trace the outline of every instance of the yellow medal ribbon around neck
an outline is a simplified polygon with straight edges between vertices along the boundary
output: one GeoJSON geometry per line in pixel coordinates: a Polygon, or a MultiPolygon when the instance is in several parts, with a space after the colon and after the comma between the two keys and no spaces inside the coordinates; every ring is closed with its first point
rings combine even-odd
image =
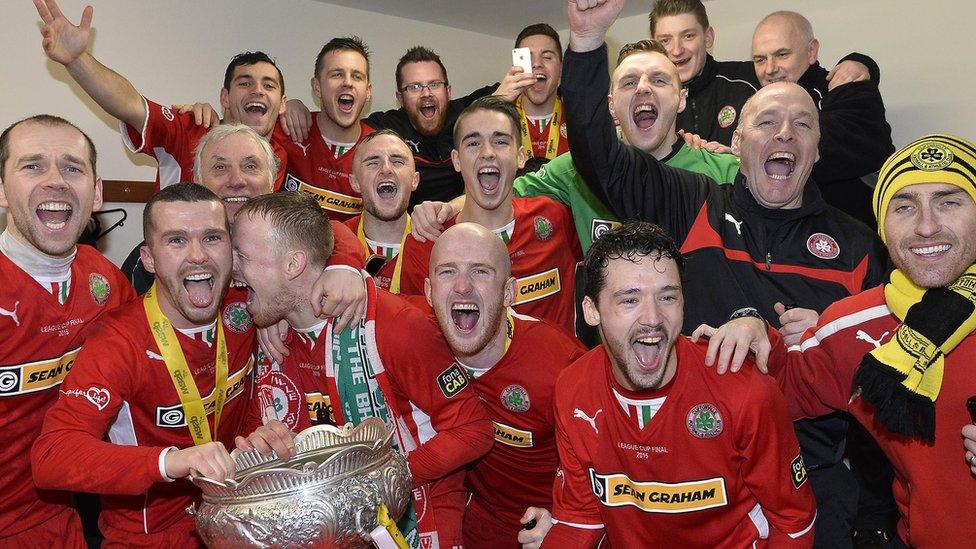
{"type": "Polygon", "coordinates": [[[144,306],[152,333],[180,399],[186,423],[195,445],[201,445],[215,440],[221,414],[226,398],[226,388],[228,377],[228,352],[221,321],[216,321],[216,365],[214,424],[213,437],[211,433],[204,404],[172,325],[160,309],[157,297],[155,282],[144,297],[144,306]]]}
{"type": "Polygon", "coordinates": [[[512,341],[514,334],[514,320],[512,314],[512,309],[508,308],[506,312],[506,336],[504,346],[504,352],[507,353],[512,341]]]}
{"type": "MultiPolygon", "coordinates": [[[[560,137],[561,135],[560,129],[562,117],[562,101],[557,97],[554,105],[554,109],[548,125],[549,129],[545,154],[545,158],[552,160],[558,155],[560,137]]],[[[520,95],[516,101],[516,105],[522,118],[522,122],[520,130],[522,145],[526,152],[526,157],[531,158],[535,156],[531,138],[528,129],[529,122],[523,106],[523,96],[520,95]]]]}
{"type": "MultiPolygon", "coordinates": [[[[402,270],[404,248],[407,237],[411,234],[412,228],[412,221],[410,215],[406,214],[406,224],[400,242],[400,246],[396,257],[392,258],[391,261],[396,261],[394,271],[389,290],[390,293],[400,294],[400,282],[402,270]]],[[[358,226],[357,235],[365,250],[366,256],[364,259],[368,259],[370,255],[370,249],[366,236],[364,232],[365,218],[361,218],[358,226]]],[[[363,216],[367,215],[364,212],[363,216]]]]}

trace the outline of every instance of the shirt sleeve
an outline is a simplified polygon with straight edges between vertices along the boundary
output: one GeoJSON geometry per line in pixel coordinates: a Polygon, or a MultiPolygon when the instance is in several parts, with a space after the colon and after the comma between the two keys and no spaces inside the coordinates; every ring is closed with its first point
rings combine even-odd
{"type": "Polygon", "coordinates": [[[365,251],[357,236],[344,224],[337,221],[330,221],[333,232],[334,247],[332,255],[329,258],[327,265],[332,266],[344,265],[352,268],[357,271],[362,270],[364,263],[365,251]]]}
{"type": "Polygon", "coordinates": [[[424,295],[424,282],[427,277],[432,243],[421,243],[410,236],[405,240],[404,245],[399,254],[398,259],[401,263],[400,293],[406,295],[424,295]]]}
{"type": "Polygon", "coordinates": [[[167,107],[144,98],[147,114],[143,128],[134,128],[120,121],[120,128],[125,146],[132,152],[146,154],[158,159],[156,149],[162,149],[169,152],[171,156],[177,156],[185,146],[188,129],[195,125],[192,114],[180,114],[167,107]]]}
{"type": "Polygon", "coordinates": [[[777,389],[774,380],[750,371],[752,380],[748,389],[749,395],[743,402],[743,408],[738,415],[741,419],[737,422],[736,443],[744,459],[741,467],[744,483],[758,499],[762,514],[775,530],[770,535],[778,540],[777,547],[810,547],[813,539],[813,522],[816,515],[814,499],[791,420],[784,399],[777,389]]]}
{"type": "Polygon", "coordinates": [[[806,331],[798,345],[787,348],[780,337],[771,338],[772,348],[768,363],[770,374],[776,381],[786,400],[789,413],[794,420],[819,417],[837,411],[846,411],[851,397],[854,374],[864,351],[855,360],[849,345],[836,345],[826,333],[831,330],[825,328],[834,318],[829,307],[820,316],[817,324],[806,331]]]}
{"type": "Polygon", "coordinates": [[[489,417],[463,369],[454,359],[436,324],[417,308],[409,306],[402,309],[394,318],[390,325],[409,328],[410,337],[389,337],[380,351],[386,364],[395,364],[388,372],[409,401],[430,417],[431,426],[436,433],[408,455],[408,462],[413,478],[413,487],[420,486],[443,477],[487,453],[493,445],[493,430],[489,417]]]}
{"type": "Polygon", "coordinates": [[[540,170],[523,175],[515,179],[513,186],[515,196],[523,197],[546,196],[563,204],[571,205],[568,191],[569,185],[574,184],[575,169],[573,168],[571,156],[567,154],[559,156],[543,166],[540,170]]]}
{"type": "Polygon", "coordinates": [[[46,414],[41,434],[32,448],[31,457],[34,480],[38,488],[89,492],[93,493],[133,495],[143,493],[154,483],[164,481],[159,468],[160,455],[166,447],[135,446],[135,440],[110,443],[103,440],[117,417],[128,413],[128,402],[138,389],[137,365],[143,364],[145,358],[124,336],[108,324],[95,326],[61,387],[59,399],[46,414]]]}

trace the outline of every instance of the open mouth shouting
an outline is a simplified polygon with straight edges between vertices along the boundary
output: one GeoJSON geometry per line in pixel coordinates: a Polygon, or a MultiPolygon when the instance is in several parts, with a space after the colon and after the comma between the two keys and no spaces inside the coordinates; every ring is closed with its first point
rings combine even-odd
{"type": "Polygon", "coordinates": [[[73,213],[73,206],[66,202],[56,201],[45,201],[38,205],[35,211],[38,218],[44,226],[50,230],[56,231],[63,229],[71,218],[73,213]]]}
{"type": "Polygon", "coordinates": [[[214,287],[214,278],[213,274],[205,272],[191,274],[183,278],[183,286],[188,296],[190,301],[195,307],[202,308],[208,307],[213,303],[215,298],[214,287]]]}
{"type": "Polygon", "coordinates": [[[477,176],[478,181],[481,188],[486,194],[492,194],[498,191],[500,186],[501,176],[499,168],[492,166],[486,166],[479,169],[477,176]]]}
{"type": "Polygon", "coordinates": [[[420,101],[419,107],[419,111],[422,117],[428,120],[432,120],[436,117],[438,109],[436,101],[437,100],[431,99],[420,101]]]}
{"type": "Polygon", "coordinates": [[[262,116],[268,112],[268,106],[260,102],[256,101],[252,101],[245,104],[243,109],[246,113],[255,115],[262,116]]]}
{"type": "Polygon", "coordinates": [[[473,303],[453,303],[451,309],[451,317],[455,330],[463,334],[471,334],[477,325],[480,318],[480,311],[477,305],[473,303]]]}
{"type": "Polygon", "coordinates": [[[769,155],[764,164],[764,170],[766,174],[770,179],[779,180],[786,180],[792,175],[796,167],[796,158],[794,154],[789,152],[779,151],[769,155]]]}
{"type": "Polygon", "coordinates": [[[337,98],[337,106],[340,111],[347,114],[353,112],[354,105],[355,99],[353,95],[346,93],[342,93],[337,98]]]}
{"type": "Polygon", "coordinates": [[[661,364],[661,358],[663,355],[664,346],[667,341],[663,331],[655,331],[648,333],[640,333],[632,340],[631,347],[633,353],[641,370],[645,372],[650,372],[656,370],[661,364]]]}
{"type": "Polygon", "coordinates": [[[384,180],[379,182],[376,188],[376,193],[379,199],[392,199],[397,196],[398,188],[397,182],[394,180],[384,180]]]}
{"type": "Polygon", "coordinates": [[[636,106],[634,109],[632,115],[633,120],[638,129],[642,130],[646,130],[654,126],[658,117],[658,110],[657,106],[651,103],[647,103],[636,106]]]}

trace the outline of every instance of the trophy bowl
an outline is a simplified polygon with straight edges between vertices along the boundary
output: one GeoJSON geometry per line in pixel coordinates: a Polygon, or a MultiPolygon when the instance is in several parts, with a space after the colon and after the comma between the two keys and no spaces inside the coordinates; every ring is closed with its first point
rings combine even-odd
{"type": "Polygon", "coordinates": [[[289,459],[281,459],[274,455],[266,456],[254,451],[234,450],[231,454],[237,465],[235,479],[222,482],[191,474],[190,480],[202,490],[202,500],[197,507],[188,509],[195,517],[197,528],[205,543],[211,548],[252,547],[363,547],[372,545],[370,534],[378,525],[377,512],[379,505],[385,504],[394,520],[401,517],[406,510],[410,495],[411,476],[405,459],[392,447],[392,433],[379,418],[369,418],[354,427],[349,423],[340,428],[329,425],[312,426],[295,437],[297,454],[289,459]]]}

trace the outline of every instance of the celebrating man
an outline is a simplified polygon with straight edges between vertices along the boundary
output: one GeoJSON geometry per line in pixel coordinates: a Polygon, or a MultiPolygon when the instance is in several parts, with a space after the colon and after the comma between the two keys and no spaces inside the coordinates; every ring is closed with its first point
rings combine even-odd
{"type": "Polygon", "coordinates": [[[85,547],[82,529],[69,494],[39,489],[31,480],[29,449],[40,432],[44,414],[58,398],[58,391],[85,341],[85,327],[112,309],[136,297],[120,271],[92,247],[75,245],[93,211],[102,205],[102,184],[96,170],[96,151],[89,137],[68,121],[51,115],[39,115],[14,123],[0,134],[0,206],[6,210],[6,227],[0,236],[0,333],[0,430],[6,434],[0,453],[4,467],[0,477],[0,547],[60,546],[85,547]]]}
{"type": "Polygon", "coordinates": [[[453,359],[435,324],[418,309],[376,287],[368,278],[367,313],[363,321],[342,332],[334,330],[335,319],[316,316],[307,298],[332,249],[332,235],[327,217],[310,196],[294,193],[277,193],[252,199],[238,211],[234,224],[235,276],[248,286],[250,297],[247,306],[258,326],[268,326],[285,318],[292,328],[286,344],[290,352],[282,364],[262,377],[259,394],[263,396],[276,391],[286,396],[275,407],[273,399],[265,399],[264,420],[269,423],[246,440],[241,439],[238,446],[266,451],[272,448],[285,456],[295,451],[288,430],[299,431],[310,425],[318,409],[331,412],[322,418],[334,424],[357,423],[368,417],[378,417],[395,428],[397,449],[406,456],[413,476],[413,512],[399,523],[413,544],[439,543],[444,547],[460,546],[460,514],[464,504],[457,469],[488,451],[491,443],[490,425],[475,392],[466,389],[469,381],[461,366],[453,359]]]}
{"type": "Polygon", "coordinates": [[[515,545],[522,526],[521,519],[527,507],[550,508],[552,499],[552,485],[558,463],[551,404],[555,379],[562,370],[582,354],[583,348],[574,338],[547,322],[514,313],[510,307],[515,298],[516,282],[511,276],[507,247],[491,231],[476,223],[460,223],[447,230],[434,244],[425,289],[427,300],[454,355],[474,380],[474,388],[486,406],[494,425],[495,441],[494,448],[467,471],[467,483],[472,495],[465,512],[463,527],[465,548],[486,548],[515,545]]]}
{"type": "MultiPolygon", "coordinates": [[[[773,382],[750,367],[724,384],[705,364],[705,348],[680,335],[683,318],[682,258],[673,240],[657,226],[637,221],[606,233],[592,245],[585,260],[586,278],[585,316],[588,323],[599,327],[603,343],[566,369],[555,384],[555,414],[560,470],[554,485],[553,523],[542,547],[596,547],[605,535],[614,547],[647,547],[652,546],[753,547],[767,539],[771,546],[807,547],[812,541],[814,502],[785,403],[773,382]]],[[[765,331],[763,321],[747,316],[730,321],[730,326],[752,324],[751,330],[765,331]]],[[[736,345],[735,360],[741,362],[746,349],[736,345]]]]}
{"type": "Polygon", "coordinates": [[[184,183],[168,186],[151,197],[145,209],[143,261],[157,280],[145,297],[117,309],[91,327],[90,335],[61,388],[61,397],[46,416],[42,432],[31,451],[34,482],[41,488],[103,493],[100,526],[107,543],[150,546],[195,547],[202,546],[186,508],[192,504],[197,490],[185,479],[192,470],[218,481],[233,477],[236,469],[226,449],[243,430],[252,387],[256,335],[243,301],[226,299],[232,264],[229,228],[222,201],[204,186],[184,183]]]}
{"type": "MultiPolygon", "coordinates": [[[[525,163],[525,152],[519,141],[519,115],[512,104],[499,97],[486,97],[473,102],[459,117],[454,129],[455,145],[452,157],[455,168],[463,178],[468,199],[460,212],[446,223],[475,222],[495,232],[507,245],[512,258],[512,275],[518,277],[514,309],[528,315],[549,320],[571,332],[575,332],[574,294],[575,266],[582,254],[574,233],[571,215],[567,208],[548,198],[512,198],[512,185],[516,172],[525,163]]],[[[432,244],[408,238],[403,249],[401,288],[403,294],[422,294],[428,269],[432,244]]]]}

